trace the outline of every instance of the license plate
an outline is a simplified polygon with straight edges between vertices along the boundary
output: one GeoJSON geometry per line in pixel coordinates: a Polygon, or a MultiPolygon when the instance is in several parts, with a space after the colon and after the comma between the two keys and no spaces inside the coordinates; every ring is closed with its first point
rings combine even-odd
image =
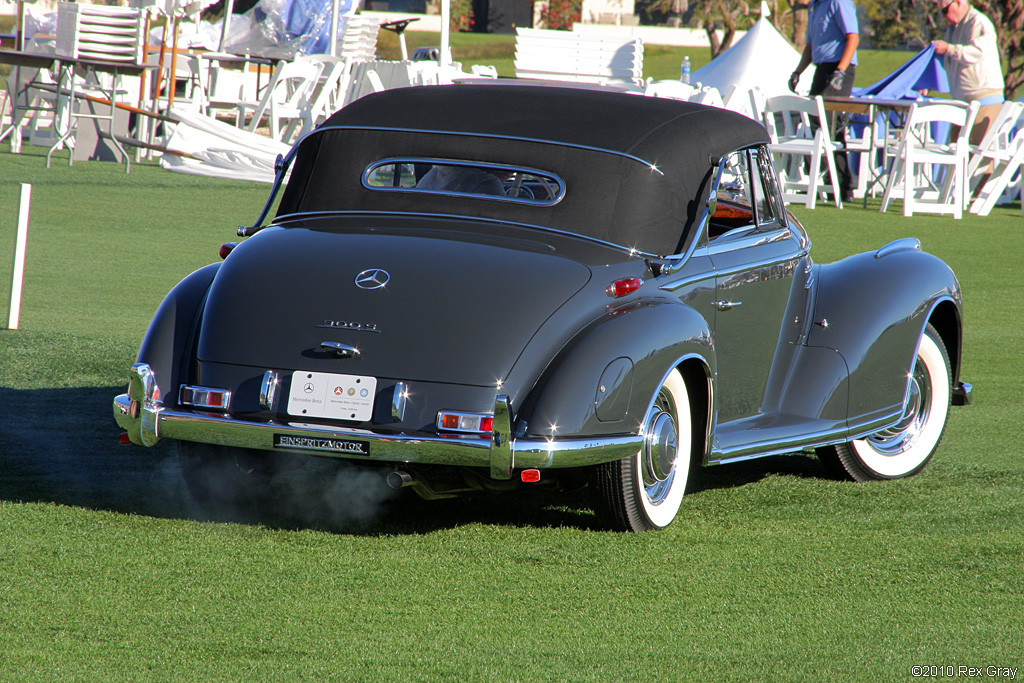
{"type": "Polygon", "coordinates": [[[295,416],[324,418],[359,421],[369,421],[372,416],[377,380],[373,377],[297,371],[293,373],[287,408],[288,414],[295,416]]]}

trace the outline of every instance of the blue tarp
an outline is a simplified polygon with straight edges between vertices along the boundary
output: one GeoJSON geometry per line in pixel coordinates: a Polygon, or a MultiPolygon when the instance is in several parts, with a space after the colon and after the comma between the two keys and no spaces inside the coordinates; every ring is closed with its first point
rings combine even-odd
{"type": "MultiPolygon", "coordinates": [[[[306,40],[300,42],[299,52],[303,54],[328,54],[330,50],[330,15],[332,11],[332,0],[287,0],[282,12],[285,29],[294,37],[305,36],[306,40]]],[[[352,10],[352,0],[342,0],[339,4],[339,19],[352,10]]],[[[339,20],[339,32],[341,28],[339,20]]]]}
{"type": "Polygon", "coordinates": [[[923,90],[949,93],[948,79],[940,56],[935,53],[934,47],[929,45],[889,75],[873,84],[862,88],[854,88],[852,95],[857,96],[871,96],[898,99],[919,99],[923,90]]]}
{"type": "MultiPolygon", "coordinates": [[[[231,34],[223,49],[238,54],[252,54],[264,57],[290,59],[297,55],[330,53],[330,30],[333,7],[333,0],[260,0],[251,10],[243,15],[245,22],[237,19],[231,24],[231,34]]],[[[359,7],[359,0],[340,0],[338,13],[339,35],[342,30],[345,16],[353,13],[359,7]]]]}
{"type": "MultiPolygon", "coordinates": [[[[925,99],[921,91],[949,93],[948,79],[940,56],[936,54],[933,46],[929,45],[887,76],[877,82],[862,88],[853,88],[852,95],[856,97],[871,97],[914,100],[925,99]]],[[[850,118],[850,125],[856,135],[860,136],[869,119],[863,115],[857,115],[850,118]]],[[[943,123],[934,123],[931,128],[934,139],[945,139],[948,134],[949,126],[943,123]]],[[[890,124],[898,127],[901,123],[897,112],[889,112],[890,124]]],[[[859,165],[860,155],[852,155],[851,168],[856,169],[859,165]]]]}

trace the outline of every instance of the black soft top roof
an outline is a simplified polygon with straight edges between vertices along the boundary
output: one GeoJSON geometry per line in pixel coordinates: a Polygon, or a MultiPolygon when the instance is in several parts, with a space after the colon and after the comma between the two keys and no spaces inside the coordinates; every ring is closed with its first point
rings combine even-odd
{"type": "Polygon", "coordinates": [[[738,149],[770,141],[764,127],[735,112],[688,102],[623,93],[605,89],[527,85],[467,85],[404,87],[370,95],[342,108],[302,142],[278,215],[316,211],[339,210],[454,213],[533,224],[573,232],[663,256],[677,252],[687,229],[697,220],[710,185],[713,159],[738,149]],[[549,208],[469,198],[463,200],[412,193],[401,197],[364,188],[360,180],[368,165],[384,158],[405,156],[455,158],[523,165],[556,173],[566,181],[566,199],[549,208]]]}

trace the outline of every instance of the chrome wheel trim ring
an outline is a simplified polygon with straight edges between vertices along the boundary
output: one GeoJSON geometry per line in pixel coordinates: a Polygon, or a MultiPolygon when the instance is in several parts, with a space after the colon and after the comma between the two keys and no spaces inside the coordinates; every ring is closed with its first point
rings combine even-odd
{"type": "Polygon", "coordinates": [[[671,490],[675,474],[678,455],[678,432],[669,397],[662,392],[649,413],[645,425],[646,434],[640,456],[640,463],[645,496],[652,505],[659,505],[665,500],[671,490]]]}
{"type": "Polygon", "coordinates": [[[905,411],[899,423],[866,439],[866,443],[879,454],[885,456],[898,456],[912,447],[920,435],[930,416],[933,390],[930,376],[919,360],[911,377],[905,411]]]}

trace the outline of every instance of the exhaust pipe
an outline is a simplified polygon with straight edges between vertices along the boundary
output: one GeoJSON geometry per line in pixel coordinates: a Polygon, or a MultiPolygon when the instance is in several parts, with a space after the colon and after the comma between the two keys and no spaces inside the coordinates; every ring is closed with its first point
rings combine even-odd
{"type": "Polygon", "coordinates": [[[425,500],[433,500],[457,497],[462,494],[474,491],[479,489],[468,484],[459,472],[454,471],[442,472],[432,472],[429,477],[419,472],[415,474],[404,470],[393,470],[387,476],[386,481],[391,488],[397,490],[409,487],[418,495],[425,500]]]}
{"type": "Polygon", "coordinates": [[[397,490],[417,484],[412,475],[407,472],[400,470],[396,470],[389,473],[386,479],[387,483],[391,488],[397,490]]]}

